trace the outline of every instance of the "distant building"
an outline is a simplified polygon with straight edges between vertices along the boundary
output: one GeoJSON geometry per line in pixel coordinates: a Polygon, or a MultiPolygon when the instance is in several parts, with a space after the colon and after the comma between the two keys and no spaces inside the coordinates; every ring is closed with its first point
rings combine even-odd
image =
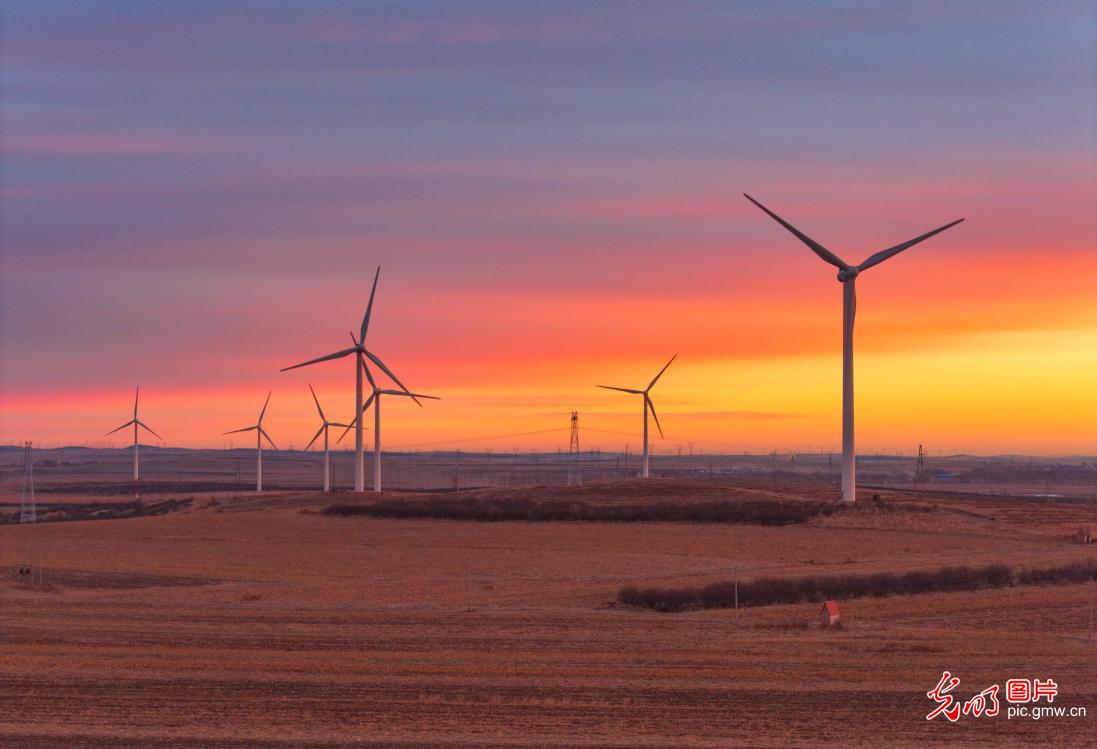
{"type": "Polygon", "coordinates": [[[1088,527],[1084,527],[1078,530],[1077,539],[1081,544],[1088,544],[1093,543],[1093,535],[1091,529],[1088,527]]]}
{"type": "Polygon", "coordinates": [[[837,624],[840,618],[840,611],[837,602],[833,600],[828,600],[822,605],[819,616],[821,626],[831,626],[837,624]]]}

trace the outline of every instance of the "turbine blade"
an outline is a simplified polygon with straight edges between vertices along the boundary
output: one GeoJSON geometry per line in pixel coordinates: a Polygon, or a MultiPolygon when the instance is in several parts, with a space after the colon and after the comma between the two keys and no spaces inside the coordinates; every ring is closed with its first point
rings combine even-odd
{"type": "Polygon", "coordinates": [[[641,390],[618,387],[611,386],[597,385],[598,388],[602,388],[633,394],[642,394],[645,392],[641,390]]]}
{"type": "Polygon", "coordinates": [[[377,384],[368,367],[364,357],[361,362],[364,373],[371,387],[375,390],[377,389],[377,384]]]}
{"type": "Polygon", "coordinates": [[[309,388],[312,395],[322,421],[326,421],[326,418],[319,403],[318,399],[313,388],[309,382],[309,388]]]}
{"type": "Polygon", "coordinates": [[[335,422],[328,422],[327,425],[329,427],[343,427],[348,429],[352,427],[353,423],[349,425],[347,424],[335,422]]]}
{"type": "Polygon", "coordinates": [[[440,400],[441,398],[436,396],[426,395],[418,393],[409,393],[398,390],[385,389],[379,391],[381,394],[385,394],[399,396],[440,400]]]}
{"type": "Polygon", "coordinates": [[[137,421],[137,424],[158,438],[162,440],[163,438],[153,430],[141,421],[137,421]]]}
{"type": "Polygon", "coordinates": [[[662,375],[670,365],[676,358],[677,354],[676,353],[652,380],[646,390],[650,391],[662,375]]]}
{"type": "Polygon", "coordinates": [[[251,427],[243,428],[229,431],[222,433],[225,435],[234,433],[238,433],[250,431],[254,430],[259,428],[256,425],[251,427]]]}
{"type": "Polygon", "coordinates": [[[138,408],[139,390],[139,386],[137,386],[135,394],[134,413],[134,419],[137,419],[138,408]]]}
{"type": "Polygon", "coordinates": [[[664,438],[663,432],[654,406],[653,402],[647,394],[644,395],[648,407],[649,407],[654,418],[661,438],[664,438]]]}
{"type": "Polygon", "coordinates": [[[344,357],[356,351],[356,348],[349,348],[331,354],[307,361],[299,364],[284,368],[279,371],[283,372],[302,367],[325,361],[344,357]]]}
{"type": "Polygon", "coordinates": [[[348,426],[347,424],[344,431],[337,440],[337,444],[341,443],[342,441],[349,432],[354,427],[357,422],[357,418],[356,416],[348,426]]]}
{"type": "Polygon", "coordinates": [[[326,424],[320,427],[320,428],[303,450],[307,452],[312,445],[321,435],[324,431],[328,424],[326,424]]]}
{"type": "Polygon", "coordinates": [[[926,233],[908,241],[873,254],[858,266],[858,271],[864,271],[882,262],[912,246],[921,242],[956,225],[965,219],[960,219],[926,233]]]}
{"type": "Polygon", "coordinates": [[[377,396],[377,391],[373,391],[363,404],[362,409],[362,413],[366,412],[377,396]]]}
{"type": "Polygon", "coordinates": [[[264,416],[272,394],[272,391],[270,391],[265,402],[258,419],[257,425],[260,427],[264,416]]]}
{"type": "Polygon", "coordinates": [[[366,349],[364,353],[390,378],[414,401],[421,406],[422,404],[417,400],[416,396],[409,391],[403,384],[385,365],[378,357],[366,349]]]}
{"type": "Polygon", "coordinates": [[[835,254],[799,230],[757,201],[748,194],[744,193],[745,197],[793,234],[817,254],[823,260],[841,269],[846,269],[850,267],[835,254]]]}
{"type": "Polygon", "coordinates": [[[267,440],[275,450],[279,449],[277,446],[265,431],[261,427],[257,427],[261,435],[267,439],[267,440]]]}
{"type": "Polygon", "coordinates": [[[130,420],[115,429],[108,432],[105,436],[109,436],[109,435],[114,433],[135,423],[136,420],[130,420]]]}
{"type": "Polygon", "coordinates": [[[380,271],[380,266],[378,266],[373,283],[367,309],[364,315],[360,329],[360,333],[359,340],[363,345],[366,337],[371,316],[372,308],[380,271]]]}

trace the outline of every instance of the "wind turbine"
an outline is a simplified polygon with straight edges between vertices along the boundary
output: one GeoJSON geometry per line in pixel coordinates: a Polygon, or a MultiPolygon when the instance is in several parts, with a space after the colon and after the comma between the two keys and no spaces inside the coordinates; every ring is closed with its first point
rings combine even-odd
{"type": "Polygon", "coordinates": [[[642,478],[649,478],[649,451],[648,428],[648,415],[649,409],[654,419],[662,439],[663,435],[653,403],[650,398],[649,393],[662,375],[678,355],[676,353],[643,390],[601,385],[597,387],[633,394],[639,394],[643,396],[643,449],[642,478]]]}
{"type": "MultiPolygon", "coordinates": [[[[283,372],[321,362],[345,357],[351,354],[355,354],[356,392],[355,413],[360,414],[363,409],[363,389],[362,375],[366,357],[375,364],[402,389],[404,394],[410,397],[418,403],[415,397],[385,365],[378,356],[365,348],[365,340],[368,328],[380,270],[378,265],[367,307],[361,325],[358,340],[351,334],[354,346],[337,352],[282,369],[283,372]]],[[[364,464],[361,420],[356,420],[357,425],[355,437],[355,492],[364,492],[364,464]]]]}
{"type": "Polygon", "coordinates": [[[963,221],[959,219],[902,243],[875,253],[858,265],[849,265],[835,254],[797,229],[744,192],[744,196],[799,239],[824,261],[838,268],[837,278],[843,285],[843,407],[842,430],[843,454],[842,481],[843,502],[856,502],[856,466],[854,440],[853,344],[853,337],[856,308],[855,280],[860,273],[941,232],[963,221]]]}
{"type": "Polygon", "coordinates": [[[133,477],[136,482],[139,478],[139,466],[138,427],[143,428],[158,438],[162,440],[162,437],[145,424],[138,419],[138,409],[139,387],[137,387],[135,395],[133,418],[117,428],[107,433],[108,436],[133,424],[134,440],[134,472],[133,477]]]}
{"type": "Polygon", "coordinates": [[[361,429],[361,421],[360,417],[372,404],[374,408],[374,425],[375,437],[373,466],[374,470],[374,484],[373,491],[378,493],[382,491],[381,485],[380,403],[383,395],[410,397],[422,406],[416,398],[440,400],[439,397],[409,392],[405,390],[383,389],[378,386],[364,361],[361,368],[373,389],[368,399],[363,405],[352,423],[339,438],[340,443],[352,426],[357,425],[361,429]]]}
{"type": "Polygon", "coordinates": [[[262,427],[262,421],[272,393],[268,393],[267,398],[261,411],[256,425],[226,432],[222,434],[228,434],[244,432],[255,430],[257,433],[257,477],[256,492],[262,492],[262,439],[264,436],[274,449],[278,449],[269,436],[262,427]]]}
{"type": "Polygon", "coordinates": [[[349,428],[349,425],[340,423],[327,421],[314,390],[309,383],[309,388],[319,413],[322,423],[321,427],[304,449],[306,452],[323,433],[324,439],[323,478],[323,492],[330,492],[330,469],[328,428],[332,426],[349,428]]]}

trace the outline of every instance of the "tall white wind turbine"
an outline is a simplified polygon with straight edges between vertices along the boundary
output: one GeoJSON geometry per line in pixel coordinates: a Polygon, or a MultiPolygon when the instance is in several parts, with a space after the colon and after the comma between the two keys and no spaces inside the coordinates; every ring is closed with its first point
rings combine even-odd
{"type": "MultiPolygon", "coordinates": [[[[375,436],[373,468],[374,472],[374,480],[373,491],[377,493],[381,492],[381,471],[380,410],[381,396],[386,395],[439,400],[440,397],[391,389],[383,389],[378,386],[367,366],[363,362],[363,371],[372,388],[371,395],[363,405],[361,410],[351,425],[360,424],[360,417],[372,404],[374,408],[374,428],[375,436]]],[[[341,441],[351,427],[347,428],[338,440],[341,441]]]]}
{"type": "Polygon", "coordinates": [[[328,422],[314,391],[310,383],[309,388],[312,395],[322,422],[320,428],[304,449],[306,452],[323,433],[324,441],[323,472],[323,492],[330,492],[330,469],[329,446],[329,427],[333,426],[340,427],[347,427],[349,430],[349,425],[336,422],[328,422]]]}
{"type": "MultiPolygon", "coordinates": [[[[366,357],[378,367],[402,389],[404,394],[417,401],[415,397],[386,366],[377,355],[365,348],[365,341],[370,320],[372,307],[379,277],[380,267],[378,267],[375,276],[369,300],[360,328],[359,338],[355,339],[353,335],[354,346],[337,352],[282,369],[283,372],[325,361],[341,358],[355,354],[356,390],[355,413],[360,415],[363,405],[363,387],[362,376],[366,357]]],[[[355,492],[364,492],[364,466],[362,424],[358,418],[355,439],[355,492]]]]}
{"type": "Polygon", "coordinates": [[[642,478],[649,478],[649,451],[648,428],[648,414],[649,410],[655,421],[661,437],[664,436],[652,401],[649,395],[651,390],[665,371],[675,359],[677,355],[676,353],[643,390],[601,385],[597,387],[633,394],[643,395],[643,451],[642,478]]]}
{"type": "Polygon", "coordinates": [[[842,481],[842,500],[848,502],[856,502],[856,468],[854,438],[853,340],[856,307],[855,280],[860,273],[925,240],[963,221],[959,219],[902,243],[875,253],[858,265],[849,265],[835,254],[781,218],[749,195],[744,193],[745,197],[794,235],[824,261],[838,268],[837,278],[843,285],[843,400],[842,436],[843,452],[842,481]]]}
{"type": "Polygon", "coordinates": [[[133,418],[117,428],[107,433],[108,436],[131,425],[133,426],[134,442],[134,458],[133,477],[136,482],[139,478],[139,460],[138,431],[139,427],[148,431],[159,439],[163,439],[158,434],[145,424],[138,419],[138,411],[139,387],[137,387],[135,395],[133,418]]]}
{"type": "Polygon", "coordinates": [[[262,440],[264,436],[274,449],[278,449],[273,441],[262,427],[262,421],[272,393],[268,393],[267,398],[261,411],[256,425],[229,431],[222,434],[240,433],[255,430],[257,433],[257,477],[256,492],[262,492],[262,440]]]}

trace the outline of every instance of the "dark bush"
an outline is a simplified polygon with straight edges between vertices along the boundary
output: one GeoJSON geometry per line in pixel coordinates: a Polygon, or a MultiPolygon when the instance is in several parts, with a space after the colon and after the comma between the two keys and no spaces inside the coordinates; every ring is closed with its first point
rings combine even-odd
{"type": "Polygon", "coordinates": [[[425,499],[407,500],[386,500],[360,505],[331,505],[324,510],[326,515],[341,517],[362,516],[400,518],[426,518],[490,522],[513,521],[538,522],[576,521],[597,522],[676,522],[781,525],[801,523],[821,514],[831,515],[835,507],[819,502],[795,501],[720,501],[685,503],[671,503],[591,504],[572,501],[536,501],[522,498],[504,499],[461,498],[436,496],[425,499]]]}
{"type": "MultiPolygon", "coordinates": [[[[848,599],[867,596],[884,597],[895,595],[974,590],[1019,585],[1082,582],[1097,578],[1097,559],[1048,568],[1014,571],[1006,564],[995,564],[977,568],[963,566],[942,568],[932,571],[915,571],[899,574],[811,576],[799,578],[763,577],[738,583],[738,605],[745,607],[786,603],[821,602],[827,599],[848,599]]],[[[619,590],[618,599],[621,603],[669,612],[703,608],[724,608],[734,606],[736,599],[735,582],[725,581],[706,585],[700,588],[639,588],[631,586],[619,590]]]]}

